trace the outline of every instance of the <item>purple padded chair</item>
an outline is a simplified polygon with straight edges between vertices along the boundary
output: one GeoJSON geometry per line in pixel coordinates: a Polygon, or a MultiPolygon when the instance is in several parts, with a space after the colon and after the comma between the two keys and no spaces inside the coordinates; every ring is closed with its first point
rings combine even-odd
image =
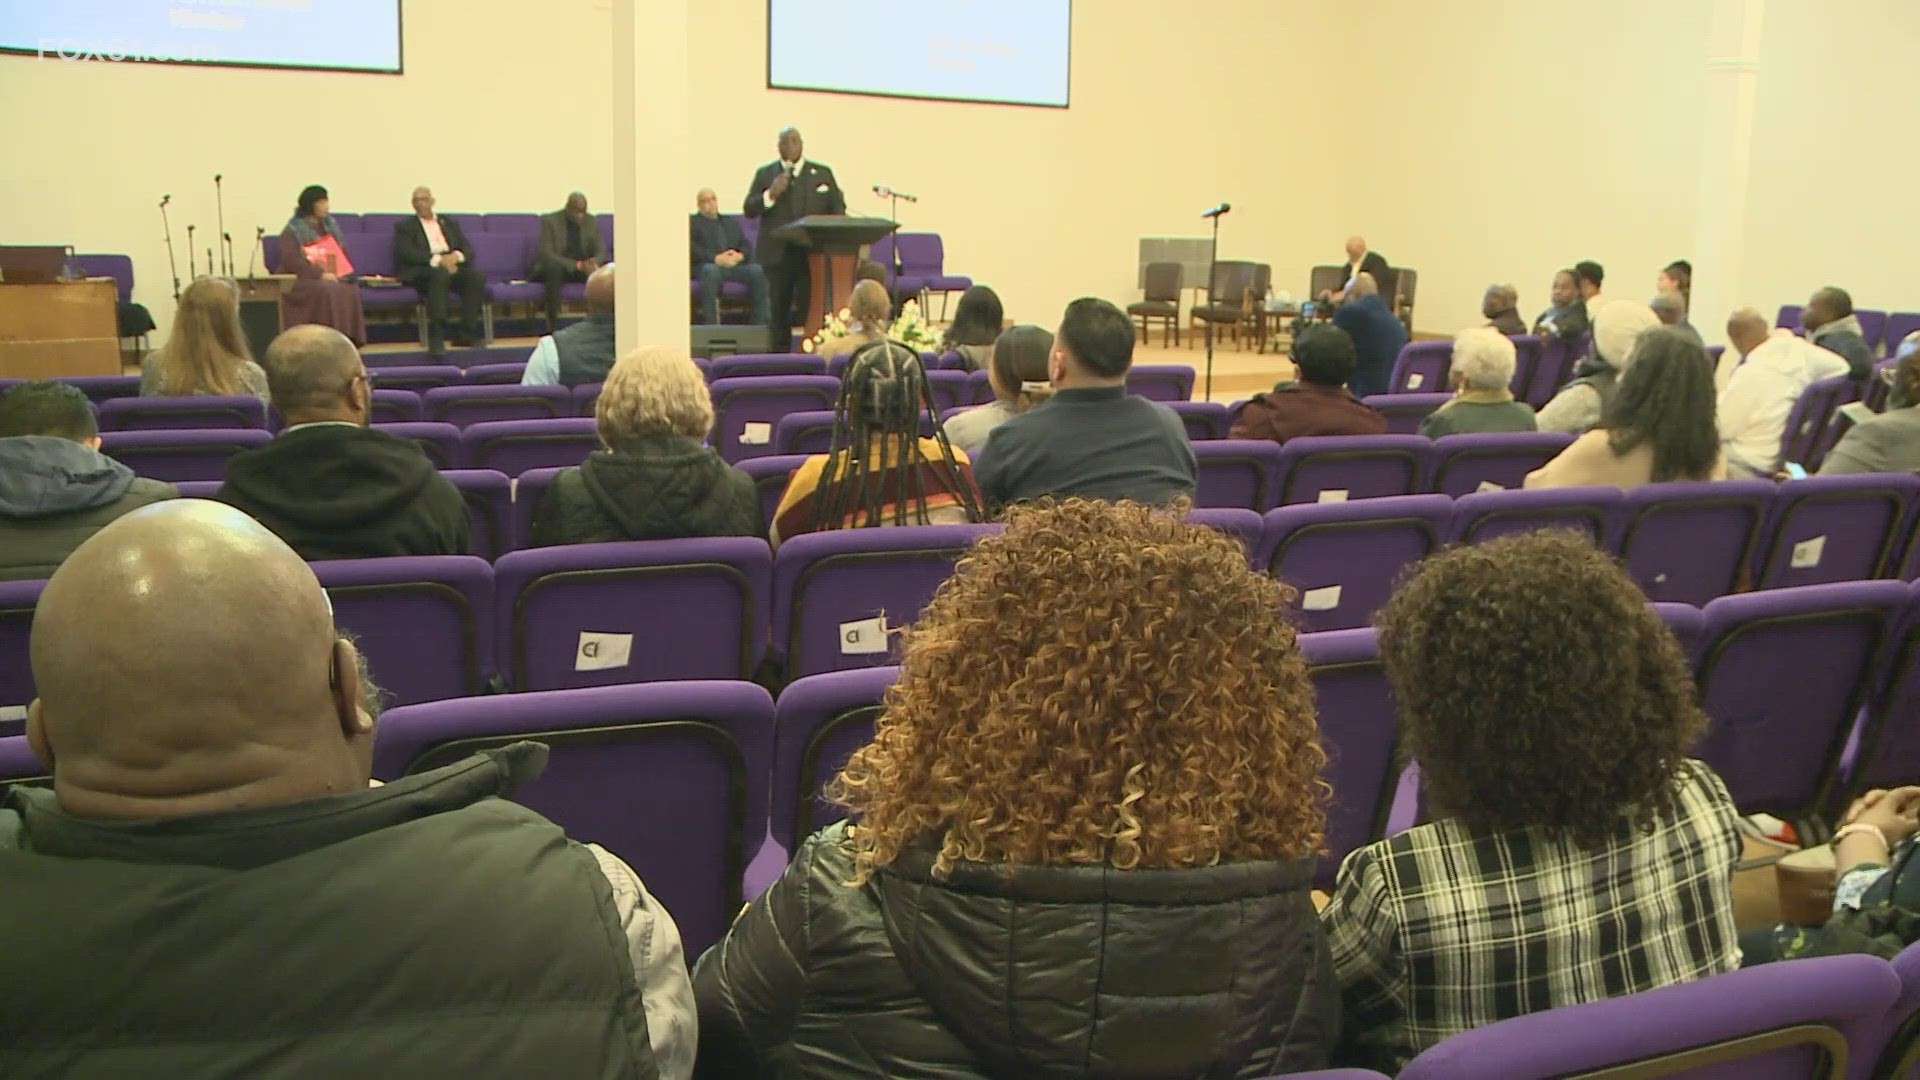
{"type": "Polygon", "coordinates": [[[511,550],[528,550],[532,548],[532,522],[541,500],[557,479],[568,467],[555,467],[529,470],[519,475],[514,483],[509,534],[512,545],[511,550]]]}
{"type": "MultiPolygon", "coordinates": [[[[944,266],[944,248],[941,236],[936,233],[903,233],[895,233],[901,266],[901,279],[893,284],[896,297],[912,295],[905,286],[912,284],[912,292],[941,293],[943,319],[949,293],[965,291],[973,286],[971,277],[946,273],[944,266]]],[[[879,255],[869,255],[877,260],[879,255]]]]}
{"type": "Polygon", "coordinates": [[[264,430],[268,429],[266,404],[256,397],[242,396],[209,396],[118,398],[101,402],[99,406],[99,427],[102,432],[162,430],[205,430],[235,428],[251,428],[264,430]]]}
{"type": "Polygon", "coordinates": [[[823,673],[797,679],[783,688],[776,702],[772,741],[771,819],[770,840],[790,853],[810,834],[845,817],[845,810],[820,798],[820,788],[840,770],[854,750],[870,741],[885,693],[899,675],[897,666],[883,666],[823,673]]]}
{"type": "Polygon", "coordinates": [[[113,399],[126,398],[135,398],[139,397],[140,375],[111,375],[107,376],[73,376],[58,380],[81,390],[86,397],[97,405],[113,399]]]}
{"type": "Polygon", "coordinates": [[[396,224],[415,215],[398,213],[365,213],[360,216],[358,232],[381,232],[391,234],[396,224]]]}
{"type": "Polygon", "coordinates": [[[1700,609],[1687,604],[1666,602],[1653,602],[1650,606],[1673,635],[1688,661],[1690,670],[1697,668],[1701,650],[1704,646],[1705,616],[1700,609]]]}
{"type": "Polygon", "coordinates": [[[409,390],[387,389],[375,389],[373,393],[371,416],[373,423],[409,423],[422,422],[424,418],[423,406],[419,393],[409,390]]]}
{"type": "MultiPolygon", "coordinates": [[[[29,651],[31,629],[35,608],[46,583],[40,579],[0,582],[0,709],[24,709],[36,696],[29,651]]],[[[24,730],[24,716],[0,723],[0,735],[24,730]]]]}
{"type": "Polygon", "coordinates": [[[480,217],[480,228],[490,234],[538,234],[540,215],[533,213],[510,212],[508,213],[489,213],[480,217]]]}
{"type": "Polygon", "coordinates": [[[313,572],[330,597],[336,625],[354,633],[358,648],[368,659],[374,681],[387,692],[395,706],[482,694],[492,669],[494,573],[485,559],[474,556],[426,556],[329,561],[311,563],[313,572]]]}
{"type": "Polygon", "coordinates": [[[747,682],[694,681],[495,696],[424,704],[391,710],[383,717],[375,742],[374,775],[386,780],[456,762],[479,750],[530,739],[550,747],[546,771],[514,793],[514,800],[552,819],[575,841],[600,844],[629,864],[675,920],[690,958],[719,939],[741,906],[741,875],[749,844],[758,842],[767,815],[767,781],[774,702],[764,689],[747,682]]]}
{"type": "Polygon", "coordinates": [[[461,430],[459,459],[466,467],[495,469],[513,477],[532,469],[579,464],[601,446],[593,418],[571,418],[473,423],[461,430]]]}
{"type": "Polygon", "coordinates": [[[971,373],[961,370],[928,370],[926,374],[928,390],[933,400],[935,412],[971,403],[972,389],[971,373]]]}
{"type": "Polygon", "coordinates": [[[771,641],[783,660],[783,674],[788,679],[830,671],[883,665],[894,662],[891,629],[912,624],[940,585],[950,577],[955,563],[979,538],[999,532],[1000,525],[972,524],[845,529],[805,534],[783,541],[774,559],[771,641]],[[859,624],[883,617],[888,634],[859,624]]]}
{"type": "Polygon", "coordinates": [[[1771,480],[1661,483],[1643,486],[1627,492],[1620,506],[1619,553],[1626,569],[1650,599],[1700,605],[1738,590],[1744,570],[1751,562],[1775,492],[1771,480]]]}
{"type": "Polygon", "coordinates": [[[1755,566],[1756,589],[1869,579],[1894,570],[1900,528],[1920,494],[1920,478],[1908,473],[1840,475],[1785,482],[1776,487],[1763,553],[1755,566]]]}
{"type": "Polygon", "coordinates": [[[1817,470],[1819,464],[1818,453],[1827,428],[1839,406],[1854,399],[1859,392],[1859,385],[1849,375],[1843,374],[1813,382],[1807,386],[1796,401],[1783,426],[1780,447],[1780,462],[1800,464],[1810,472],[1817,470]]]}
{"type": "Polygon", "coordinates": [[[1244,508],[1219,507],[1215,508],[1195,508],[1188,513],[1186,519],[1189,523],[1205,527],[1230,536],[1239,541],[1246,552],[1250,568],[1259,571],[1265,569],[1265,564],[1257,561],[1263,547],[1264,525],[1260,513],[1244,508]]]}
{"type": "Polygon", "coordinates": [[[376,389],[401,389],[422,392],[439,387],[459,385],[464,375],[461,368],[448,364],[380,367],[368,369],[376,389]]]}
{"type": "Polygon", "coordinates": [[[1368,395],[1361,402],[1387,419],[1387,434],[1418,434],[1423,419],[1453,399],[1453,394],[1443,392],[1433,393],[1392,393],[1368,395]]]}
{"type": "Polygon", "coordinates": [[[470,553],[491,562],[515,548],[510,528],[512,512],[512,480],[501,472],[491,469],[441,470],[442,477],[461,493],[467,509],[470,535],[470,553]]]}
{"type": "Polygon", "coordinates": [[[1390,595],[1403,570],[1438,550],[1448,537],[1453,503],[1441,495],[1411,495],[1332,504],[1305,504],[1275,508],[1264,515],[1262,543],[1255,562],[1299,591],[1296,622],[1305,631],[1328,631],[1367,626],[1390,595]]]}
{"type": "Polygon", "coordinates": [[[1619,488],[1602,486],[1558,488],[1539,490],[1503,490],[1463,495],[1454,501],[1451,539],[1461,543],[1482,543],[1496,538],[1543,529],[1566,529],[1582,532],[1608,553],[1616,549],[1612,526],[1623,498],[1619,488]]]}
{"type": "Polygon", "coordinates": [[[462,431],[452,424],[444,423],[421,422],[374,423],[373,428],[395,437],[411,441],[418,445],[439,470],[449,470],[463,465],[460,449],[462,431]]]}
{"type": "Polygon", "coordinates": [[[1275,505],[1284,505],[1308,502],[1326,502],[1421,493],[1425,459],[1432,442],[1424,437],[1405,435],[1354,436],[1295,437],[1280,446],[1280,478],[1276,486],[1275,505]]]}
{"type": "Polygon", "coordinates": [[[101,451],[131,468],[139,476],[168,482],[223,479],[228,459],[238,453],[266,445],[273,438],[267,431],[251,428],[230,428],[209,430],[152,430],[103,433],[101,451]]]}
{"type": "Polygon", "coordinates": [[[1706,605],[1699,679],[1702,706],[1711,723],[1693,753],[1719,771],[1740,810],[1802,821],[1825,806],[1844,748],[1868,695],[1869,677],[1898,617],[1910,606],[1911,590],[1902,582],[1864,581],[1771,590],[1719,598],[1706,605]]]}
{"type": "Polygon", "coordinates": [[[712,443],[729,463],[772,454],[772,426],[788,413],[833,410],[838,398],[841,380],[825,375],[789,376],[768,376],[716,379],[709,386],[715,417],[712,443]]]}
{"type": "Polygon", "coordinates": [[[1914,588],[1915,599],[1900,622],[1902,628],[1883,658],[1861,727],[1859,747],[1848,776],[1848,790],[1855,792],[1920,783],[1920,704],[1920,588],[1914,588]]]}
{"type": "Polygon", "coordinates": [[[1578,359],[1584,350],[1579,340],[1570,342],[1556,335],[1542,340],[1539,357],[1534,368],[1532,380],[1523,393],[1516,393],[1517,397],[1538,409],[1547,404],[1564,384],[1569,381],[1578,359]]]}
{"type": "Polygon", "coordinates": [[[563,386],[524,386],[511,384],[445,386],[427,390],[421,397],[428,421],[452,423],[462,427],[477,423],[567,418],[573,415],[570,389],[563,386]]]}
{"type": "Polygon", "coordinates": [[[73,258],[74,265],[82,275],[89,278],[110,277],[115,281],[118,300],[122,303],[131,302],[134,283],[133,263],[129,255],[121,254],[91,253],[87,254],[76,254],[73,258]]]}
{"type": "Polygon", "coordinates": [[[1126,372],[1126,390],[1130,394],[1162,402],[1188,402],[1192,397],[1196,376],[1194,368],[1188,365],[1161,364],[1134,365],[1126,372]]]}
{"type": "Polygon", "coordinates": [[[835,413],[830,410],[789,413],[779,419],[774,426],[772,447],[775,456],[824,454],[830,451],[835,422],[835,413]]]}
{"type": "Polygon", "coordinates": [[[1882,1017],[1900,998],[1900,981],[1886,961],[1862,954],[1778,962],[1643,992],[1524,1015],[1452,1036],[1413,1059],[1398,1074],[1400,1080],[1539,1080],[1593,1076],[1684,1077],[1706,1080],[1799,1080],[1847,1077],[1856,1053],[1873,1058],[1882,1017]]]}
{"type": "Polygon", "coordinates": [[[1320,858],[1313,885],[1325,891],[1332,887],[1341,861],[1351,852],[1387,835],[1387,825],[1400,775],[1397,708],[1378,650],[1375,630],[1370,627],[1301,635],[1299,639],[1316,693],[1320,733],[1330,760],[1324,775],[1334,789],[1327,811],[1326,855],[1320,858]]]}
{"type": "MultiPolygon", "coordinates": [[[[1862,309],[1856,308],[1853,312],[1861,327],[1861,334],[1870,352],[1877,353],[1881,344],[1885,339],[1883,335],[1889,321],[1889,315],[1885,311],[1862,309]]],[[[1898,338],[1892,343],[1897,346],[1898,338]]]]}
{"type": "Polygon", "coordinates": [[[780,375],[827,375],[826,362],[821,357],[805,354],[782,353],[778,354],[740,354],[715,358],[708,370],[709,381],[725,378],[780,375]]]}
{"type": "Polygon", "coordinates": [[[33,752],[24,733],[0,737],[0,791],[9,782],[40,780],[51,776],[51,771],[33,752]]]}
{"type": "Polygon", "coordinates": [[[754,480],[761,507],[763,525],[770,526],[780,502],[788,488],[792,474],[810,455],[795,454],[750,458],[738,463],[737,468],[754,480]]]}
{"type": "Polygon", "coordinates": [[[764,649],[772,557],[766,542],[755,538],[697,538],[574,545],[513,552],[495,563],[497,666],[515,691],[682,679],[747,679],[753,676],[764,649]]]}
{"type": "Polygon", "coordinates": [[[1447,435],[1435,440],[1430,451],[1428,475],[1430,490],[1455,497],[1495,489],[1516,490],[1522,487],[1527,475],[1557,457],[1574,440],[1571,435],[1551,431],[1447,435]]]}
{"type": "Polygon", "coordinates": [[[1901,984],[1900,997],[1885,1015],[1880,1030],[1882,1048],[1877,1063],[1864,1053],[1851,1074],[1854,1080],[1867,1080],[1871,1077],[1892,1080],[1920,1080],[1920,1028],[1916,1028],[1916,1018],[1920,1016],[1920,946],[1909,945],[1892,959],[1891,966],[1901,984]]]}
{"type": "Polygon", "coordinates": [[[1802,325],[1803,308],[1799,305],[1782,305],[1778,310],[1775,327],[1793,330],[1798,330],[1802,325]]]}
{"type": "Polygon", "coordinates": [[[1438,392],[1447,390],[1453,347],[1452,340],[1438,341],[1411,341],[1402,347],[1396,359],[1389,384],[1389,393],[1438,392]]]}
{"type": "MultiPolygon", "coordinates": [[[[521,344],[456,349],[448,354],[442,362],[455,364],[463,367],[470,379],[476,370],[504,366],[519,365],[522,373],[530,355],[530,348],[521,344]]],[[[518,382],[518,376],[513,381],[518,382]]]]}
{"type": "Polygon", "coordinates": [[[603,382],[577,384],[571,389],[570,415],[582,417],[594,417],[596,414],[597,402],[602,392],[603,382]]]}
{"type": "Polygon", "coordinates": [[[968,400],[974,404],[989,404],[997,399],[991,384],[989,372],[983,369],[968,373],[968,400]]]}
{"type": "Polygon", "coordinates": [[[528,362],[521,360],[509,362],[495,362],[472,364],[464,368],[464,383],[468,385],[520,385],[528,362]]]}
{"type": "Polygon", "coordinates": [[[538,221],[523,231],[489,229],[483,233],[468,231],[474,249],[474,266],[486,276],[485,291],[489,309],[496,304],[518,304],[535,305],[543,302],[544,290],[540,284],[526,280],[537,246],[538,221]]]}
{"type": "Polygon", "coordinates": [[[1525,401],[1526,396],[1539,376],[1538,371],[1544,359],[1544,342],[1540,336],[1532,334],[1506,336],[1514,344],[1516,353],[1515,373],[1508,388],[1516,400],[1525,401]]]}
{"type": "Polygon", "coordinates": [[[1896,356],[1899,347],[1906,337],[1920,331],[1920,313],[1910,312],[1894,312],[1889,314],[1883,332],[1883,339],[1886,354],[1890,357],[1896,356]]]}
{"type": "Polygon", "coordinates": [[[1280,445],[1268,440],[1245,440],[1226,439],[1191,443],[1197,463],[1197,481],[1194,503],[1200,507],[1238,507],[1263,512],[1273,504],[1276,484],[1283,468],[1280,445]]]}
{"type": "Polygon", "coordinates": [[[1230,421],[1226,404],[1217,402],[1176,400],[1165,403],[1181,418],[1190,441],[1198,441],[1226,439],[1229,435],[1230,421]]]}

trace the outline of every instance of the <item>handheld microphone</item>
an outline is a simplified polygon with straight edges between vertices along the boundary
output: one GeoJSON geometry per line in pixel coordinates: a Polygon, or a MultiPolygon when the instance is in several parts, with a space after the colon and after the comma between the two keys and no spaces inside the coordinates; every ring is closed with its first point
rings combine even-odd
{"type": "Polygon", "coordinates": [[[1204,212],[1200,216],[1204,219],[1216,218],[1231,211],[1231,204],[1224,201],[1218,205],[1204,212]]]}

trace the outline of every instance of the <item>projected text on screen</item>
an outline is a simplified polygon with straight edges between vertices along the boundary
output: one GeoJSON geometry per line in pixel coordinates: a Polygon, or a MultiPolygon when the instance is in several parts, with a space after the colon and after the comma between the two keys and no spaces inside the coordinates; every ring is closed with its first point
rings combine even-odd
{"type": "Polygon", "coordinates": [[[952,0],[894,5],[880,9],[850,0],[769,0],[768,85],[773,88],[994,103],[1066,107],[1069,99],[1071,0],[952,0]]]}

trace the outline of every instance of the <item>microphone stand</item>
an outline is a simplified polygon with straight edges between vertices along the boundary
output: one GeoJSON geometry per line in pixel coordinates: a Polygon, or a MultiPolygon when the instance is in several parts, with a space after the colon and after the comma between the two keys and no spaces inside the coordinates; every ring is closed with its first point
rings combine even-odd
{"type": "Polygon", "coordinates": [[[256,237],[250,250],[249,271],[246,279],[250,282],[255,280],[254,268],[256,259],[262,244],[264,233],[264,227],[256,226],[256,237]]]}
{"type": "Polygon", "coordinates": [[[173,297],[177,301],[181,291],[181,284],[177,269],[166,208],[170,199],[170,195],[163,195],[159,208],[163,218],[163,226],[166,244],[169,256],[169,267],[173,282],[173,297]]]}
{"type": "Polygon", "coordinates": [[[187,227],[189,256],[189,281],[198,277],[194,261],[194,239],[195,225],[189,223],[187,227]]]}
{"type": "MultiPolygon", "coordinates": [[[[222,188],[222,174],[216,173],[214,177],[216,193],[217,226],[221,236],[227,240],[230,247],[230,237],[224,227],[224,212],[222,188]]],[[[225,276],[231,276],[231,259],[227,258],[222,266],[221,273],[225,276]]],[[[209,273],[213,271],[211,255],[209,261],[209,273]]]]}
{"type": "Polygon", "coordinates": [[[223,231],[222,235],[223,247],[223,255],[226,267],[225,276],[232,277],[232,270],[237,268],[237,261],[234,255],[231,234],[223,231]]]}
{"type": "MultiPolygon", "coordinates": [[[[1208,282],[1208,307],[1216,307],[1218,303],[1217,292],[1217,255],[1221,214],[1215,213],[1212,217],[1212,238],[1208,282]]],[[[1207,321],[1206,347],[1205,400],[1211,400],[1211,381],[1214,359],[1215,320],[1210,316],[1207,321]]]]}

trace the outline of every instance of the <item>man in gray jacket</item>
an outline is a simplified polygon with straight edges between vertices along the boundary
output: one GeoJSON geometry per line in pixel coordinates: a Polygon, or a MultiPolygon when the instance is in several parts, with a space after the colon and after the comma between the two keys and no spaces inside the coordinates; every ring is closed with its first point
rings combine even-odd
{"type": "Polygon", "coordinates": [[[118,517],[149,504],[179,496],[173,485],[135,476],[130,468],[101,454],[96,420],[83,392],[68,384],[46,381],[21,384],[0,399],[0,581],[48,578],[77,546],[118,517]]]}

